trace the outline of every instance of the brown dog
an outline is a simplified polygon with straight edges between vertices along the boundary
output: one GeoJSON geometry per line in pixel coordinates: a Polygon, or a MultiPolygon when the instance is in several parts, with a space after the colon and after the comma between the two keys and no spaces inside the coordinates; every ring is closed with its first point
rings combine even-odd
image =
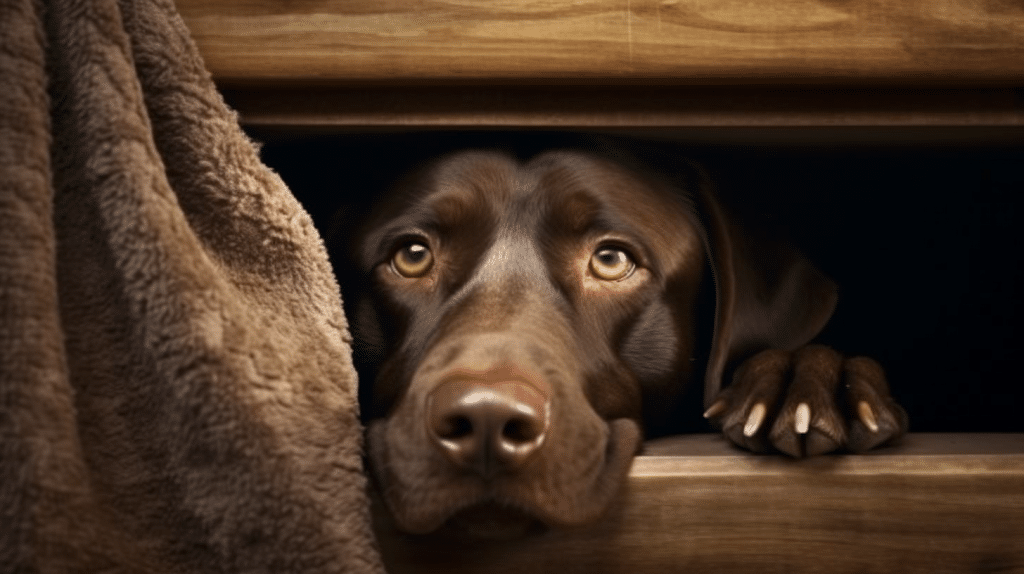
{"type": "Polygon", "coordinates": [[[758,452],[774,448],[797,457],[844,449],[864,451],[904,433],[906,414],[890,397],[882,369],[869,358],[845,358],[825,346],[807,346],[830,318],[836,300],[834,285],[796,252],[777,242],[752,241],[727,219],[698,168],[685,163],[671,179],[654,176],[620,154],[564,150],[542,153],[523,162],[499,152],[467,151],[436,160],[396,185],[355,241],[350,268],[343,273],[362,282],[346,288],[358,362],[372,398],[367,406],[369,460],[381,492],[401,529],[422,534],[454,522],[481,534],[517,534],[536,521],[549,525],[576,525],[597,519],[615,495],[640,445],[644,426],[661,424],[690,379],[704,374],[706,414],[734,443],[758,452]],[[702,285],[714,291],[707,329],[700,328],[702,285]],[[723,374],[732,374],[732,383],[721,390],[723,374]]]}

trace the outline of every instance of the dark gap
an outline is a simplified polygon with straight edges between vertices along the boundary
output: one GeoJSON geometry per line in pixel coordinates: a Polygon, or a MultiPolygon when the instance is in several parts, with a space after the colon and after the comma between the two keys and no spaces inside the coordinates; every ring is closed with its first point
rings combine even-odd
{"type": "MultiPolygon", "coordinates": [[[[1017,412],[1024,399],[1017,363],[1024,283],[1024,251],[1019,247],[1024,184],[1024,144],[958,145],[947,140],[941,145],[889,145],[880,128],[877,136],[845,144],[841,140],[812,142],[698,138],[672,144],[671,133],[659,132],[659,142],[672,154],[694,158],[706,164],[732,206],[786,230],[810,257],[840,284],[840,305],[824,339],[846,353],[874,356],[886,367],[895,395],[909,411],[913,432],[1024,432],[1024,420],[1017,412]]],[[[497,147],[525,157],[542,149],[579,143],[578,134],[529,131],[420,132],[411,134],[366,133],[304,136],[280,131],[254,134],[263,144],[263,160],[281,175],[323,232],[335,211],[345,209],[345,222],[355,222],[378,191],[422,159],[464,147],[497,147]]],[[[699,388],[689,389],[692,419],[680,426],[689,430],[700,423],[699,388]]]]}

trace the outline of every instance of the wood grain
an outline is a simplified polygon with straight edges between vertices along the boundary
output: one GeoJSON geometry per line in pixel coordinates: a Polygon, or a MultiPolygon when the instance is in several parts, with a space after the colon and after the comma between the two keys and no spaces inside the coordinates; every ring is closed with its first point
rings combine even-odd
{"type": "Polygon", "coordinates": [[[1016,0],[775,0],[760,2],[745,0],[387,0],[175,0],[216,79],[223,84],[284,81],[389,81],[612,82],[648,81],[689,84],[810,82],[827,83],[861,82],[1018,85],[1024,78],[1024,5],[1016,0]]]}
{"type": "Polygon", "coordinates": [[[513,542],[483,542],[434,537],[412,537],[396,533],[378,504],[377,513],[378,536],[390,573],[500,573],[545,572],[570,573],[761,572],[884,573],[1024,572],[1024,435],[978,435],[917,434],[908,436],[902,445],[865,455],[829,456],[800,461],[774,456],[754,456],[731,449],[716,435],[687,436],[649,445],[647,454],[636,459],[622,499],[597,526],[569,531],[549,532],[513,542]]]}

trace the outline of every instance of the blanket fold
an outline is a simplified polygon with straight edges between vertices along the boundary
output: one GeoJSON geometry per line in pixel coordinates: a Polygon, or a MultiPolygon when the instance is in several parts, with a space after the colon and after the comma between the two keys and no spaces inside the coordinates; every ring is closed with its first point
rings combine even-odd
{"type": "Polygon", "coordinates": [[[310,219],[278,177],[266,167],[217,92],[171,0],[0,0],[0,378],[0,572],[380,572],[381,568],[370,528],[347,325],[325,249],[310,219]]]}

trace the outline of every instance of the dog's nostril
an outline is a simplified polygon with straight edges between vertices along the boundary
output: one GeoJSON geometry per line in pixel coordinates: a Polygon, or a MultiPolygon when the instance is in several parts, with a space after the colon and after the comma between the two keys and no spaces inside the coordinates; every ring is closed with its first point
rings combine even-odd
{"type": "Polygon", "coordinates": [[[473,425],[471,420],[464,416],[455,415],[444,419],[437,429],[437,436],[443,439],[453,440],[463,438],[473,433],[473,425]]]}
{"type": "Polygon", "coordinates": [[[512,419],[505,423],[502,429],[502,437],[510,441],[519,443],[532,441],[538,438],[542,431],[537,425],[530,421],[521,419],[512,419]]]}

